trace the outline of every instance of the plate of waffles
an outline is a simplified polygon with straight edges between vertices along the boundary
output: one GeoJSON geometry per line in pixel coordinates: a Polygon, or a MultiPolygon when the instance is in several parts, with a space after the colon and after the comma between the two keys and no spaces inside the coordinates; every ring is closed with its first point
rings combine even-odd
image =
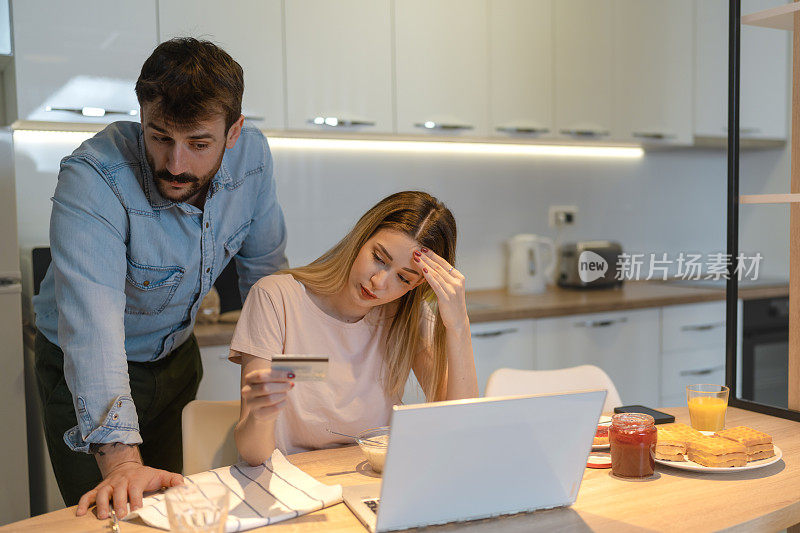
{"type": "Polygon", "coordinates": [[[770,435],[745,426],[740,426],[717,432],[700,432],[684,424],[677,423],[658,426],[658,439],[655,452],[655,461],[659,464],[685,470],[713,473],[729,473],[766,467],[782,459],[782,450],[773,444],[770,435]]]}

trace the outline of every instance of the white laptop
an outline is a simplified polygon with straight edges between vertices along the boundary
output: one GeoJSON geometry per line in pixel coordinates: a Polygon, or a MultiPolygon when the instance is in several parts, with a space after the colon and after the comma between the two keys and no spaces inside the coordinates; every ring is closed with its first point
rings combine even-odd
{"type": "Polygon", "coordinates": [[[380,532],[572,505],[576,499],[606,394],[604,390],[556,394],[482,398],[393,407],[389,445],[381,482],[343,488],[343,500],[371,532],[380,532]]]}

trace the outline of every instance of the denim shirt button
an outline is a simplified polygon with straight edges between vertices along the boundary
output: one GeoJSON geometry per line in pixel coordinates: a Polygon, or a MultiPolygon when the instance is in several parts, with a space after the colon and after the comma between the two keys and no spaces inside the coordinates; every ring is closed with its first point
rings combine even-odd
{"type": "Polygon", "coordinates": [[[209,268],[211,267],[207,268],[206,269],[206,273],[209,273],[211,269],[209,268]]]}
{"type": "Polygon", "coordinates": [[[122,402],[120,401],[117,402],[117,407],[120,408],[122,407],[122,402]]]}
{"type": "Polygon", "coordinates": [[[150,285],[149,284],[149,282],[150,281],[147,280],[143,281],[143,285],[146,286],[150,285]]]}
{"type": "Polygon", "coordinates": [[[119,417],[119,415],[115,413],[112,417],[112,420],[117,420],[119,417]]]}

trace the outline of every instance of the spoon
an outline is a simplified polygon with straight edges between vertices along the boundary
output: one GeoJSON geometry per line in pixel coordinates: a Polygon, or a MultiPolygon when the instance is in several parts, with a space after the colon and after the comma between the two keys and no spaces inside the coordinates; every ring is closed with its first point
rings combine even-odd
{"type": "Polygon", "coordinates": [[[328,429],[329,432],[337,435],[351,438],[357,441],[361,441],[369,443],[374,445],[383,447],[388,446],[384,443],[367,438],[359,437],[347,434],[341,433],[328,429]]]}

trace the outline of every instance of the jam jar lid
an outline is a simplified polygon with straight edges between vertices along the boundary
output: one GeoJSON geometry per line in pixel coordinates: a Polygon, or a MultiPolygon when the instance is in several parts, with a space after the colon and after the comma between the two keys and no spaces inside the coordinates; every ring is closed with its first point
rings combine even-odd
{"type": "Polygon", "coordinates": [[[653,417],[650,415],[642,413],[619,413],[612,416],[611,424],[616,427],[633,429],[640,427],[644,428],[645,427],[653,426],[655,422],[653,417]]]}

